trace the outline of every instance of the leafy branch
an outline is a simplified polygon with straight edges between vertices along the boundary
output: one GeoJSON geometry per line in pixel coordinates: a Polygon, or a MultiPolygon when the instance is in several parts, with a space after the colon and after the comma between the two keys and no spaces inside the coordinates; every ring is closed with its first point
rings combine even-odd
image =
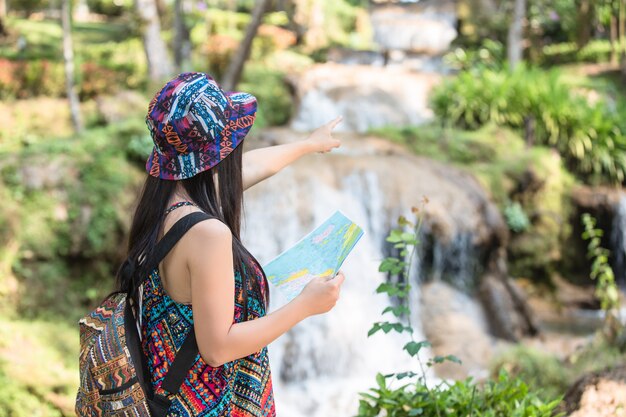
{"type": "Polygon", "coordinates": [[[592,261],[590,277],[596,281],[596,287],[595,294],[601,304],[601,308],[605,312],[604,329],[604,333],[609,342],[613,343],[623,330],[619,320],[619,292],[615,280],[614,273],[608,261],[610,253],[609,250],[601,246],[601,239],[603,235],[603,230],[596,227],[596,219],[588,213],[584,213],[581,218],[585,230],[582,235],[582,238],[589,241],[587,255],[592,261]]]}
{"type": "MultiPolygon", "coordinates": [[[[452,383],[443,381],[430,388],[427,383],[425,369],[447,361],[461,364],[460,360],[453,355],[435,356],[423,362],[419,356],[421,350],[431,346],[429,341],[416,341],[411,320],[411,310],[408,301],[411,288],[409,274],[419,241],[419,236],[423,219],[423,210],[413,207],[412,211],[417,217],[416,221],[412,222],[401,216],[398,220],[398,228],[391,231],[386,240],[394,245],[399,255],[385,258],[380,264],[379,271],[389,273],[391,280],[379,285],[377,293],[386,294],[392,301],[392,305],[384,308],[381,314],[385,318],[393,315],[393,319],[374,322],[367,336],[371,336],[380,331],[384,333],[396,332],[402,334],[408,333],[410,341],[404,345],[403,349],[409,356],[417,359],[419,366],[419,373],[411,370],[405,372],[376,375],[376,387],[360,394],[358,417],[411,417],[415,416],[460,417],[488,416],[495,417],[560,417],[564,414],[553,414],[561,398],[547,402],[541,399],[536,392],[531,392],[526,384],[521,380],[512,378],[502,369],[496,381],[489,381],[481,387],[470,378],[452,383]],[[400,385],[393,387],[394,382],[400,385]]],[[[429,201],[424,197],[422,208],[429,201]]]]}

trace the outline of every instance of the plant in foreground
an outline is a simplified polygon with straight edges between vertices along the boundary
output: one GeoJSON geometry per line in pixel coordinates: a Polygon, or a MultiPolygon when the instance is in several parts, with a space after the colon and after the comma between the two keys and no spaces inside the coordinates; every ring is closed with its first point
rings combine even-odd
{"type": "Polygon", "coordinates": [[[590,277],[596,281],[596,287],[595,294],[601,304],[601,307],[605,314],[603,330],[604,335],[610,344],[616,343],[624,333],[624,329],[619,319],[619,291],[615,281],[614,272],[609,264],[608,259],[610,252],[601,246],[601,239],[604,232],[600,229],[596,228],[596,219],[588,213],[584,213],[581,218],[585,230],[582,235],[583,240],[588,240],[588,251],[587,255],[592,261],[590,277]]]}
{"type": "MultiPolygon", "coordinates": [[[[394,245],[399,255],[385,258],[380,264],[379,271],[388,273],[392,279],[376,288],[378,293],[385,293],[394,303],[381,311],[383,316],[390,314],[394,317],[393,321],[386,320],[374,323],[367,336],[371,336],[379,331],[388,332],[408,333],[411,340],[402,347],[410,357],[414,357],[419,365],[419,370],[384,375],[380,373],[376,376],[376,387],[360,394],[358,417],[375,417],[379,416],[400,417],[425,416],[434,417],[559,417],[552,412],[562,399],[545,402],[541,399],[521,380],[512,378],[505,371],[501,371],[496,380],[491,380],[480,386],[470,378],[454,382],[442,381],[431,387],[427,383],[426,369],[447,361],[461,363],[459,359],[453,355],[431,357],[424,362],[418,357],[421,350],[430,346],[429,341],[416,341],[411,321],[411,310],[408,302],[410,289],[409,274],[419,242],[419,235],[423,220],[423,211],[413,206],[412,213],[416,215],[416,221],[412,222],[400,215],[397,228],[391,231],[386,240],[394,245]]],[[[424,197],[422,208],[429,201],[424,197]]]]}

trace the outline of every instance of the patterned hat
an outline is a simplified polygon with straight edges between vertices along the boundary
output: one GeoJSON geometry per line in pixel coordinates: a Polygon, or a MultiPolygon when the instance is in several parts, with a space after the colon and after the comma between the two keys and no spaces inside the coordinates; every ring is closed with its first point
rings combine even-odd
{"type": "Polygon", "coordinates": [[[212,77],[204,73],[186,72],[169,81],[154,97],[150,103],[146,119],[146,123],[150,131],[155,146],[146,164],[146,170],[152,176],[167,180],[177,180],[189,178],[216,165],[240,144],[254,123],[257,106],[256,98],[250,94],[238,92],[224,92],[212,77]]]}

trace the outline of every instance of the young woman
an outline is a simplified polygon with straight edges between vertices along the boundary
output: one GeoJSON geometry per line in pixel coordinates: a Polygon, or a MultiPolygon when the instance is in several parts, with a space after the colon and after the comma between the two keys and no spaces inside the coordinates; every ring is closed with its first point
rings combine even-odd
{"type": "Polygon", "coordinates": [[[140,272],[141,280],[119,283],[120,290],[137,287],[142,346],[151,375],[154,392],[173,399],[167,415],[184,416],[276,416],[271,377],[266,346],[306,317],[327,312],[336,304],[344,277],[341,271],[335,276],[313,279],[294,300],[267,315],[268,287],[262,268],[240,241],[240,220],[243,190],[269,177],[304,155],[315,152],[328,152],[341,144],[330,135],[332,130],[340,121],[340,117],[316,130],[305,141],[242,152],[242,141],[254,122],[257,99],[246,93],[224,92],[210,76],[202,73],[183,73],[166,84],[150,103],[146,121],[155,145],[146,165],[148,176],[132,223],[128,253],[138,265],[177,221],[196,211],[201,211],[212,217],[194,225],[178,242],[155,270],[140,272]],[[177,393],[165,392],[161,384],[180,346],[191,331],[195,333],[199,354],[177,393]]]}

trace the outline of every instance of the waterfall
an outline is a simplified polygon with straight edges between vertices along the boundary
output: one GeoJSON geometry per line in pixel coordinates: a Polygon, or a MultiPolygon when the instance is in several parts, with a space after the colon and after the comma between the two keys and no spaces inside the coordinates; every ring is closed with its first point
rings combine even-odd
{"type": "MultiPolygon", "coordinates": [[[[364,229],[364,234],[342,266],[346,278],[338,304],[330,313],[308,318],[269,346],[278,415],[282,417],[337,417],[354,415],[358,409],[358,393],[374,386],[376,372],[386,373],[418,370],[418,366],[401,348],[409,340],[407,335],[377,333],[368,339],[367,333],[373,323],[381,320],[380,312],[390,303],[386,296],[375,292],[378,285],[387,277],[377,269],[388,248],[385,238],[400,214],[412,219],[411,206],[417,206],[424,195],[428,195],[433,203],[425,212],[425,237],[433,243],[420,250],[411,274],[414,285],[410,297],[413,312],[412,321],[416,340],[424,340],[419,311],[420,282],[428,266],[429,275],[464,282],[474,280],[470,261],[481,239],[475,232],[484,229],[483,209],[473,194],[472,179],[451,168],[442,176],[441,167],[433,162],[380,151],[380,143],[359,139],[353,142],[345,139],[341,149],[326,155],[311,155],[284,169],[272,178],[251,188],[245,195],[243,242],[263,265],[297,241],[338,209],[364,229]],[[442,228],[448,237],[431,235],[442,228]]],[[[284,303],[279,292],[271,291],[272,309],[284,303]]]]}
{"type": "Polygon", "coordinates": [[[626,193],[620,197],[615,210],[612,224],[610,237],[611,245],[611,254],[613,259],[612,264],[615,274],[616,281],[622,288],[626,287],[626,193]]]}

